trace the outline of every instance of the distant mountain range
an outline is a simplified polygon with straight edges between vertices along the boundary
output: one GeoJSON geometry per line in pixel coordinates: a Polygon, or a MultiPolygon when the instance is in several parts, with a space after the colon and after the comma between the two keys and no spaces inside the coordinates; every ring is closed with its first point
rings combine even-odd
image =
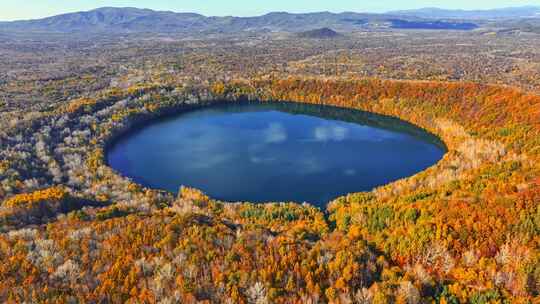
{"type": "Polygon", "coordinates": [[[179,13],[167,11],[156,11],[148,9],[106,7],[89,11],[64,14],[41,19],[6,22],[0,22],[0,31],[80,33],[188,33],[192,34],[203,33],[233,33],[249,31],[271,31],[302,32],[317,29],[327,28],[338,31],[348,31],[369,28],[422,29],[447,30],[471,30],[478,27],[477,22],[450,21],[454,18],[467,19],[476,18],[508,18],[516,16],[539,16],[540,9],[531,7],[515,8],[485,11],[453,11],[427,8],[427,9],[393,12],[386,14],[376,14],[347,12],[338,14],[327,12],[296,14],[277,12],[255,17],[208,17],[193,13],[179,13]]]}
{"type": "MultiPolygon", "coordinates": [[[[158,33],[233,33],[249,31],[271,31],[300,32],[324,28],[331,28],[338,31],[350,31],[365,28],[402,28],[403,24],[407,24],[407,29],[428,29],[434,20],[426,20],[416,17],[407,17],[400,20],[400,17],[382,14],[371,14],[347,12],[338,14],[327,12],[296,14],[277,12],[255,17],[209,17],[192,13],[178,13],[167,11],[155,11],[148,9],[106,7],[89,11],[64,14],[41,19],[6,22],[0,22],[0,31],[47,32],[64,32],[86,33],[90,32],[119,33],[137,33],[141,32],[158,33]]],[[[459,24],[449,23],[438,24],[434,29],[443,29],[445,25],[449,25],[447,29],[462,29],[459,24]]],[[[466,29],[471,29],[470,24],[466,29]]]]}
{"type": "Polygon", "coordinates": [[[400,16],[407,16],[423,18],[450,19],[499,19],[522,18],[536,18],[540,17],[540,6],[525,6],[521,7],[514,7],[486,10],[450,10],[435,8],[425,8],[414,10],[393,11],[387,13],[400,16]]]}

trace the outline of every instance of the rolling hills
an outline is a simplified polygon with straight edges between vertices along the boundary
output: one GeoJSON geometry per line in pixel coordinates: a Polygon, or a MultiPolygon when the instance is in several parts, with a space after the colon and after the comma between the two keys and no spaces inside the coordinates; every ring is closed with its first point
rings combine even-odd
{"type": "Polygon", "coordinates": [[[344,36],[335,31],[331,29],[327,28],[322,28],[320,29],[316,29],[303,32],[300,33],[299,32],[297,36],[301,38],[324,39],[328,39],[341,37],[344,36]]]}
{"type": "Polygon", "coordinates": [[[468,22],[464,27],[461,22],[455,21],[444,22],[435,27],[431,26],[440,20],[414,17],[400,17],[387,14],[374,14],[347,12],[341,13],[321,12],[298,14],[283,12],[273,12],[261,16],[249,17],[208,17],[193,13],[179,13],[168,11],[156,11],[148,9],[104,7],[89,11],[64,14],[41,19],[6,22],[0,22],[0,31],[79,33],[138,33],[142,32],[163,33],[231,33],[247,31],[270,31],[299,32],[328,27],[338,30],[349,31],[364,29],[402,28],[401,24],[407,24],[407,29],[464,29],[468,30],[478,27],[474,24],[472,28],[468,22]]]}

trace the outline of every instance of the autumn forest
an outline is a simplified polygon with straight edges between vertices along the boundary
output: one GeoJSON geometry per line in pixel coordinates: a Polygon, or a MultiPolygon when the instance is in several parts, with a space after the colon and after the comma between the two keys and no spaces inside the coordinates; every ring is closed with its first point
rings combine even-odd
{"type": "Polygon", "coordinates": [[[409,31],[374,29],[331,38],[295,37],[272,33],[193,37],[106,36],[68,40],[62,36],[41,37],[23,33],[0,33],[0,109],[0,301],[7,303],[314,303],[538,303],[540,299],[540,66],[539,35],[483,32],[409,31]],[[207,195],[204,190],[182,186],[177,194],[144,186],[110,168],[105,153],[115,139],[136,127],[165,116],[221,104],[247,102],[286,102],[334,106],[390,116],[413,124],[439,137],[448,150],[442,159],[427,170],[366,192],[351,193],[328,202],[326,209],[299,202],[250,203],[221,201],[207,195]]]}

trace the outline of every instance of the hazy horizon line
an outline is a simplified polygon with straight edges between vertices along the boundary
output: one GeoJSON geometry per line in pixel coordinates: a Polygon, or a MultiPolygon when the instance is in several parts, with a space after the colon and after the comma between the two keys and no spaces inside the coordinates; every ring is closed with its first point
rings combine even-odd
{"type": "Polygon", "coordinates": [[[258,17],[274,13],[302,14],[325,13],[341,14],[344,13],[372,14],[388,14],[394,12],[414,10],[433,9],[467,12],[496,10],[522,8],[540,8],[540,4],[537,5],[529,4],[513,6],[504,6],[475,9],[465,9],[447,8],[439,6],[429,6],[414,8],[399,9],[395,10],[363,11],[345,10],[341,11],[331,10],[305,11],[300,11],[274,10],[256,14],[244,15],[208,15],[194,11],[180,11],[161,9],[154,9],[146,7],[128,6],[100,6],[86,10],[77,10],[39,17],[32,18],[0,19],[0,22],[26,21],[44,19],[63,15],[81,13],[93,11],[106,8],[129,9],[150,10],[156,12],[167,12],[181,14],[195,14],[210,18],[213,17],[237,17],[241,18],[258,17]]]}

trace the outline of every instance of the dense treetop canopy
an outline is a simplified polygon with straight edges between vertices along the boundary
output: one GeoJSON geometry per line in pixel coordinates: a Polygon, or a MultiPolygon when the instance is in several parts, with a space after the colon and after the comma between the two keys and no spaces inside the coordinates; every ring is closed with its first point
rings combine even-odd
{"type": "Polygon", "coordinates": [[[344,80],[313,78],[277,78],[266,77],[231,81],[216,81],[205,84],[147,84],[101,91],[97,96],[72,100],[59,107],[25,116],[2,132],[0,207],[0,259],[10,262],[0,264],[0,299],[10,302],[79,302],[243,303],[419,303],[423,301],[443,303],[495,303],[506,301],[526,304],[539,299],[540,281],[540,97],[512,88],[463,82],[393,81],[368,78],[344,80]],[[166,114],[210,105],[217,101],[237,102],[241,100],[284,101],[336,105],[394,116],[414,123],[440,136],[450,150],[441,162],[426,171],[366,193],[354,193],[331,202],[327,210],[293,203],[250,204],[218,202],[196,189],[182,188],[179,195],[144,188],[120,176],[105,165],[104,150],[112,139],[136,125],[166,114]]]}

